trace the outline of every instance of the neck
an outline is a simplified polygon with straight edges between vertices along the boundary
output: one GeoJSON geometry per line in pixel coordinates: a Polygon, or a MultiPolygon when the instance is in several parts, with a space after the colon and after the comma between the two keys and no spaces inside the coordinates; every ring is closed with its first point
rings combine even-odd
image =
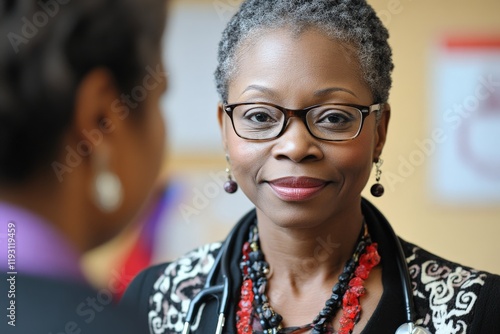
{"type": "Polygon", "coordinates": [[[280,282],[286,282],[292,286],[300,287],[309,282],[313,284],[336,281],[346,262],[351,258],[361,230],[363,218],[359,204],[356,211],[350,211],[320,223],[310,228],[299,228],[281,227],[277,224],[268,220],[262,212],[257,213],[261,247],[267,261],[270,265],[273,275],[271,281],[280,282]]]}
{"type": "Polygon", "coordinates": [[[83,197],[82,189],[87,189],[79,184],[76,177],[71,180],[69,179],[62,183],[56,182],[51,182],[52,178],[48,175],[41,175],[43,176],[34,177],[20,184],[0,186],[0,201],[4,201],[23,208],[39,216],[50,224],[75,246],[78,252],[83,253],[88,247],[85,243],[85,232],[82,228],[84,219],[86,212],[82,209],[80,205],[82,201],[76,198],[80,193],[83,197]]]}

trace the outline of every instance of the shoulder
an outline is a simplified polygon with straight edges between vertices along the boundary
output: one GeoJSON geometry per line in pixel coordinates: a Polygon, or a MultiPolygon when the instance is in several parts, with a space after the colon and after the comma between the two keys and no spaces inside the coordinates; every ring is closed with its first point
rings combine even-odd
{"type": "MultiPolygon", "coordinates": [[[[8,314],[9,318],[0,325],[0,333],[10,333],[15,324],[16,333],[60,333],[72,327],[71,331],[76,332],[101,334],[106,333],[141,333],[134,310],[114,305],[111,290],[107,289],[95,290],[86,284],[69,281],[62,279],[23,275],[18,275],[13,282],[13,293],[12,298],[13,304],[8,314]]],[[[5,305],[8,301],[1,298],[0,305],[2,309],[8,309],[9,305],[5,305]]],[[[6,279],[4,275],[0,275],[1,280],[6,279]]]]}
{"type": "Polygon", "coordinates": [[[174,261],[148,268],[139,274],[130,285],[123,298],[122,303],[140,305],[142,318],[146,320],[152,328],[152,332],[159,333],[182,331],[182,321],[192,298],[202,289],[207,277],[213,266],[217,255],[221,247],[222,243],[211,243],[191,251],[174,261]]]}
{"type": "Polygon", "coordinates": [[[205,279],[212,268],[217,254],[221,247],[221,243],[210,243],[193,250],[174,261],[151,268],[145,275],[153,276],[155,279],[153,284],[149,287],[153,297],[159,294],[168,295],[168,292],[175,293],[179,293],[176,287],[182,284],[183,289],[200,284],[204,284],[205,279]]]}
{"type": "Polygon", "coordinates": [[[439,257],[415,245],[402,240],[402,245],[405,253],[412,282],[415,302],[420,323],[432,328],[437,333],[481,333],[485,330],[479,330],[482,322],[492,315],[500,311],[500,276],[468,267],[439,257]]]}
{"type": "Polygon", "coordinates": [[[192,250],[174,261],[160,264],[147,268],[137,275],[130,284],[124,296],[125,301],[132,299],[137,302],[144,299],[149,299],[150,295],[153,291],[159,289],[173,279],[183,280],[189,277],[206,276],[212,267],[215,258],[222,244],[220,243],[211,243],[192,250]]]}
{"type": "Polygon", "coordinates": [[[402,244],[410,271],[412,277],[419,277],[422,283],[429,283],[445,279],[450,279],[454,280],[456,286],[461,286],[466,283],[483,285],[485,280],[489,276],[497,276],[483,271],[478,270],[447,260],[411,243],[401,240],[402,244]]]}
{"type": "Polygon", "coordinates": [[[159,280],[158,280],[156,286],[161,281],[170,277],[183,278],[195,276],[199,274],[204,275],[208,274],[219,251],[223,243],[218,242],[216,243],[206,244],[187,253],[181,257],[174,261],[167,263],[162,266],[164,269],[159,280]]]}

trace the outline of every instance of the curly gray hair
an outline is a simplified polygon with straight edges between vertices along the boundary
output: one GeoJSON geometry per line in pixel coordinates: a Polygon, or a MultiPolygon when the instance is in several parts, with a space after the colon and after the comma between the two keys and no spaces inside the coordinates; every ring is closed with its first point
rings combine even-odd
{"type": "Polygon", "coordinates": [[[238,49],[243,43],[263,30],[284,27],[291,27],[296,34],[313,27],[323,32],[329,37],[347,45],[354,47],[363,77],[369,87],[376,102],[387,102],[392,81],[391,74],[393,69],[392,52],[388,42],[389,34],[371,6],[362,0],[245,0],[239,10],[232,18],[224,31],[219,45],[218,58],[218,66],[215,72],[216,87],[222,101],[227,101],[228,95],[228,86],[237,69],[235,62],[238,49]]]}

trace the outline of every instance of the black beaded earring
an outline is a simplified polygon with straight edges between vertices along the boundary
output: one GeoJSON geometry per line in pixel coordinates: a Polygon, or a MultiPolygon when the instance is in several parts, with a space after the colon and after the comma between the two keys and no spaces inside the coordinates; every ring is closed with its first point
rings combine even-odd
{"type": "Polygon", "coordinates": [[[380,180],[382,172],[381,169],[381,165],[383,164],[383,160],[379,158],[378,158],[375,163],[376,168],[376,172],[375,176],[376,182],[371,188],[370,191],[373,196],[377,197],[381,197],[384,193],[384,188],[382,184],[380,184],[380,180]]]}
{"type": "Polygon", "coordinates": [[[230,166],[229,157],[226,153],[226,158],[228,165],[228,167],[226,167],[227,179],[223,186],[225,191],[230,194],[231,194],[235,193],[238,189],[238,185],[232,178],[230,166]]]}

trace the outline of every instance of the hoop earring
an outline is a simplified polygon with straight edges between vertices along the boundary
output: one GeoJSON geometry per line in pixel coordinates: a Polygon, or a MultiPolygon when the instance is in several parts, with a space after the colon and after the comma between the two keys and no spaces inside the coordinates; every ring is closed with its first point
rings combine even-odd
{"type": "Polygon", "coordinates": [[[238,189],[238,185],[232,178],[230,166],[229,156],[226,153],[226,160],[228,164],[228,167],[226,167],[227,179],[223,186],[225,191],[230,194],[231,194],[235,193],[238,189]]]}
{"type": "Polygon", "coordinates": [[[96,205],[103,213],[110,213],[116,211],[122,202],[123,198],[123,188],[119,177],[108,169],[107,156],[105,158],[102,155],[95,158],[96,175],[93,184],[93,197],[96,205]]]}
{"type": "Polygon", "coordinates": [[[380,197],[384,194],[384,190],[385,190],[382,184],[380,184],[381,174],[382,174],[381,167],[383,163],[383,159],[379,158],[375,161],[376,170],[375,179],[376,179],[376,183],[371,186],[370,190],[371,194],[375,197],[380,197]]]}

